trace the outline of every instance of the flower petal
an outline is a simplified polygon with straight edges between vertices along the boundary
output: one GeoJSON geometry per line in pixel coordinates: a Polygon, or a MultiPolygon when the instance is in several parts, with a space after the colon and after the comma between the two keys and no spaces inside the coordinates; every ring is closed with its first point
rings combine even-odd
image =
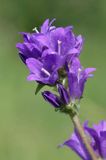
{"type": "Polygon", "coordinates": [[[94,124],[93,127],[95,129],[99,136],[100,136],[100,132],[102,131],[106,131],[106,121],[102,120],[102,122],[101,120],[99,124],[94,124]]]}
{"type": "Polygon", "coordinates": [[[83,47],[84,39],[81,35],[80,35],[76,37],[76,43],[75,47],[77,50],[77,55],[78,57],[81,52],[83,47]]]}
{"type": "Polygon", "coordinates": [[[54,71],[56,71],[63,66],[65,62],[64,57],[62,57],[56,54],[48,54],[50,55],[46,55],[44,58],[43,64],[45,69],[47,69],[50,73],[54,71]]]}
{"type": "Polygon", "coordinates": [[[72,149],[72,150],[84,160],[89,160],[89,157],[87,157],[83,150],[83,149],[80,144],[81,143],[79,143],[76,141],[72,139],[65,141],[63,145],[65,145],[72,149]]]}
{"type": "Polygon", "coordinates": [[[98,149],[98,151],[101,156],[101,151],[100,140],[98,135],[96,131],[92,128],[86,126],[84,129],[86,130],[93,139],[92,140],[92,144],[95,151],[95,153],[98,149]]]}
{"type": "Polygon", "coordinates": [[[85,78],[88,78],[93,76],[91,73],[97,70],[95,69],[97,68],[87,68],[84,70],[85,74],[85,78]]]}
{"type": "Polygon", "coordinates": [[[41,53],[37,45],[30,43],[17,43],[16,47],[18,48],[19,52],[19,54],[23,62],[25,63],[26,59],[32,57],[33,58],[37,58],[37,60],[40,56],[41,58],[41,53]]]}
{"type": "Polygon", "coordinates": [[[69,96],[67,91],[62,84],[57,84],[58,91],[60,95],[61,99],[62,100],[64,104],[69,104],[69,96]]]}
{"type": "Polygon", "coordinates": [[[27,67],[29,68],[30,72],[36,74],[34,75],[39,75],[40,71],[43,66],[43,64],[39,61],[33,58],[28,58],[26,61],[27,67]]]}
{"type": "Polygon", "coordinates": [[[47,33],[49,26],[49,19],[46,19],[42,25],[41,28],[41,33],[45,33],[43,34],[47,33]]]}
{"type": "Polygon", "coordinates": [[[102,131],[101,134],[100,142],[101,148],[101,153],[103,158],[106,159],[106,131],[102,131]]]}

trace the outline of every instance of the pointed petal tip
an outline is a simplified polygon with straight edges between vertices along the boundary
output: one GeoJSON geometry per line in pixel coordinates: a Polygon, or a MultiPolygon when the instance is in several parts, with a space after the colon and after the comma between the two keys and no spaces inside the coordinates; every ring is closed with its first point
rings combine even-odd
{"type": "Polygon", "coordinates": [[[36,80],[34,74],[31,74],[27,76],[27,81],[35,81],[36,80]]]}
{"type": "Polygon", "coordinates": [[[20,43],[18,43],[16,44],[16,48],[20,49],[19,48],[21,47],[19,46],[23,44],[20,43]]]}

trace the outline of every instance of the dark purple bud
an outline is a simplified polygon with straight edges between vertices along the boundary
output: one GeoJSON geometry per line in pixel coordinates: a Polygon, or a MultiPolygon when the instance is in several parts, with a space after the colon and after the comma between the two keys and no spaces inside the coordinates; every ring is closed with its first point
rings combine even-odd
{"type": "Polygon", "coordinates": [[[46,101],[50,103],[50,105],[51,103],[53,107],[54,106],[56,108],[60,108],[61,106],[61,102],[59,98],[55,95],[49,91],[44,91],[42,94],[42,95],[46,101]]]}
{"type": "Polygon", "coordinates": [[[58,92],[59,92],[61,101],[63,101],[64,104],[69,104],[70,99],[67,91],[62,84],[57,84],[58,92]]]}

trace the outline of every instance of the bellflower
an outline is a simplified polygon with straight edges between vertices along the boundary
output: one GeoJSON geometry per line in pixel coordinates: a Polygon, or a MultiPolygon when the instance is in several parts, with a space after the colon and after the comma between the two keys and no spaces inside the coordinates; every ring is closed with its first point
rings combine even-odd
{"type": "Polygon", "coordinates": [[[43,62],[40,61],[34,58],[29,58],[26,60],[26,64],[30,71],[30,74],[27,79],[30,81],[33,81],[34,80],[41,83],[46,84],[55,84],[55,83],[58,78],[58,74],[57,70],[61,67],[64,61],[65,60],[61,58],[57,55],[51,54],[52,55],[48,55],[44,57],[43,62]]]}
{"type": "MultiPolygon", "coordinates": [[[[87,134],[89,142],[98,158],[100,157],[104,160],[106,160],[106,121],[102,121],[97,125],[93,125],[93,128],[88,127],[88,123],[86,122],[85,121],[84,128],[86,134],[87,134]]],[[[75,152],[81,159],[86,160],[92,160],[87,151],[78,133],[75,128],[75,131],[70,138],[61,145],[59,145],[63,147],[65,145],[67,146],[75,152]]]]}
{"type": "Polygon", "coordinates": [[[68,76],[68,80],[69,88],[70,96],[73,102],[76,99],[80,99],[82,97],[84,89],[85,82],[86,82],[88,78],[93,76],[92,73],[93,72],[97,69],[93,68],[88,68],[84,69],[81,65],[80,60],[78,58],[74,58],[71,62],[70,68],[69,66],[67,70],[68,76]]]}
{"type": "Polygon", "coordinates": [[[58,79],[59,78],[58,71],[60,68],[64,67],[64,66],[68,60],[73,58],[71,57],[78,57],[82,49],[83,43],[83,39],[81,35],[77,36],[76,37],[72,31],[72,27],[71,26],[65,27],[58,27],[52,26],[53,20],[50,22],[48,18],[42,25],[39,32],[36,28],[33,30],[37,31],[33,33],[28,33],[22,32],[23,38],[24,41],[21,43],[19,43],[15,46],[18,48],[20,57],[21,57],[22,61],[26,64],[30,71],[30,75],[28,78],[28,80],[32,80],[46,84],[54,85],[54,84],[58,79]],[[47,67],[47,65],[45,66],[46,63],[51,63],[52,59],[53,61],[54,59],[54,65],[53,63],[47,67]],[[32,57],[33,58],[33,62],[32,59],[32,57]],[[51,61],[50,59],[51,56],[51,61]],[[32,60],[32,64],[31,63],[32,60]],[[34,66],[35,64],[35,68],[34,66]],[[37,65],[37,69],[36,67],[37,65]]]}
{"type": "Polygon", "coordinates": [[[18,48],[19,52],[19,54],[23,62],[25,63],[27,58],[32,58],[41,59],[43,51],[46,49],[48,49],[49,45],[48,44],[47,36],[46,36],[51,29],[56,28],[52,26],[51,26],[53,22],[52,20],[49,24],[49,20],[47,19],[43,24],[41,27],[40,32],[36,29],[38,28],[33,29],[37,32],[29,33],[23,32],[19,33],[22,34],[24,42],[22,43],[17,43],[16,47],[18,48]]]}

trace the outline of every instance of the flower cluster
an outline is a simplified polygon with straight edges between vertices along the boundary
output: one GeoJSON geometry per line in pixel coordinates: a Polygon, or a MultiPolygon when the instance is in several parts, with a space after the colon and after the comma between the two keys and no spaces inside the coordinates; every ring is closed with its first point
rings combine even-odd
{"type": "Polygon", "coordinates": [[[29,76],[26,78],[30,81],[35,81],[38,83],[45,85],[57,86],[60,96],[61,97],[59,97],[48,91],[46,91],[42,93],[45,99],[51,103],[56,107],[61,107],[61,103],[67,104],[81,98],[83,93],[85,83],[87,79],[88,78],[92,76],[91,72],[95,71],[95,68],[90,68],[84,69],[80,63],[79,56],[82,50],[83,44],[83,39],[81,35],[76,36],[73,32],[73,28],[72,26],[62,27],[56,27],[52,25],[55,19],[54,19],[50,22],[48,18],[43,24],[40,29],[40,31],[39,31],[35,28],[35,32],[33,33],[28,33],[22,32],[23,38],[24,39],[23,43],[19,43],[15,46],[19,49],[19,54],[22,60],[28,68],[30,72],[29,76]],[[63,93],[64,90],[64,95],[63,93]],[[67,96],[67,101],[66,99],[67,96]]]}
{"type": "MultiPolygon", "coordinates": [[[[84,124],[84,129],[87,135],[88,135],[88,139],[94,151],[98,158],[100,157],[105,160],[106,160],[106,121],[102,121],[97,125],[95,125],[94,123],[93,128],[88,127],[88,123],[87,120],[84,124]]],[[[65,141],[64,144],[60,145],[63,146],[65,145],[72,149],[76,154],[77,152],[77,155],[79,155],[81,159],[86,160],[91,160],[90,156],[87,151],[77,131],[75,129],[75,131],[69,140],[65,141]]]]}
{"type": "Polygon", "coordinates": [[[54,85],[59,78],[58,70],[63,67],[67,61],[71,60],[73,56],[79,56],[80,53],[82,49],[83,42],[83,38],[79,35],[80,36],[75,36],[72,31],[72,26],[65,27],[65,28],[61,27],[55,28],[57,27],[51,25],[54,21],[53,19],[50,23],[48,19],[43,23],[42,27],[41,25],[40,33],[36,28],[36,32],[32,33],[33,34],[27,33],[21,33],[23,36],[24,41],[23,43],[19,43],[15,46],[18,48],[19,52],[19,54],[24,63],[26,64],[30,71],[30,75],[28,76],[28,80],[32,81],[33,80],[42,83],[47,84],[54,85]]]}

